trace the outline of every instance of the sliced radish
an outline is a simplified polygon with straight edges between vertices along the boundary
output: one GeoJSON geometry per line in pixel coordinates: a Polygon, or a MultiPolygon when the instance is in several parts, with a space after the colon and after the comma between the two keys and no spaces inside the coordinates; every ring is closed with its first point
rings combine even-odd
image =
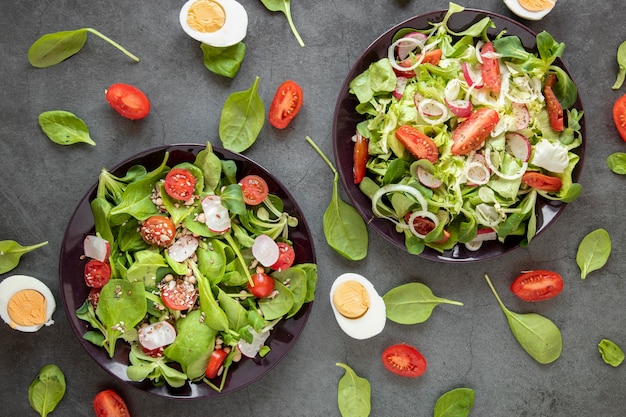
{"type": "Polygon", "coordinates": [[[420,48],[423,47],[424,43],[427,39],[427,35],[419,32],[411,32],[403,37],[400,42],[397,46],[397,53],[398,57],[402,60],[408,57],[411,52],[419,46],[420,48]]]}
{"type": "Polygon", "coordinates": [[[174,261],[179,262],[183,262],[194,254],[199,244],[199,239],[192,235],[184,235],[174,241],[168,248],[168,254],[174,261]]]}
{"type": "Polygon", "coordinates": [[[436,177],[430,172],[426,169],[420,166],[416,170],[419,181],[425,186],[434,189],[440,187],[442,184],[441,180],[436,177]]]}
{"type": "Polygon", "coordinates": [[[272,238],[265,234],[261,234],[255,238],[254,242],[251,249],[253,255],[263,266],[268,267],[272,266],[278,260],[280,253],[279,248],[277,244],[272,238]]]}
{"type": "Polygon", "coordinates": [[[460,117],[470,117],[472,110],[472,104],[470,100],[466,99],[457,99],[460,92],[460,81],[457,79],[453,79],[448,82],[444,91],[444,99],[447,106],[452,112],[455,116],[460,117]]]}
{"type": "Polygon", "coordinates": [[[173,325],[166,321],[160,321],[141,328],[138,331],[138,340],[143,347],[148,350],[153,350],[173,343],[176,337],[176,331],[173,325]]]}
{"type": "Polygon", "coordinates": [[[526,163],[529,159],[531,154],[531,146],[530,142],[527,137],[519,133],[515,132],[510,132],[505,135],[506,141],[506,150],[516,157],[526,163]]]}
{"type": "Polygon", "coordinates": [[[467,186],[473,186],[484,185],[489,181],[490,177],[490,171],[486,164],[477,161],[473,161],[466,164],[465,174],[466,182],[467,186]]]}
{"type": "Polygon", "coordinates": [[[530,115],[527,107],[525,103],[517,103],[513,102],[512,104],[513,114],[515,118],[516,129],[521,130],[526,129],[529,125],[530,119],[530,115]]]}
{"type": "Polygon", "coordinates": [[[110,245],[108,241],[98,236],[93,235],[89,235],[85,237],[83,244],[84,254],[85,256],[102,262],[106,261],[109,257],[110,253],[110,245]]]}
{"type": "Polygon", "coordinates": [[[260,349],[268,338],[270,334],[269,330],[259,333],[253,330],[251,330],[253,337],[252,343],[249,343],[242,339],[238,343],[238,347],[242,354],[247,357],[254,358],[258,353],[260,349]]]}
{"type": "Polygon", "coordinates": [[[462,72],[465,80],[468,85],[475,88],[479,89],[484,86],[483,81],[481,75],[475,73],[474,71],[467,62],[462,62],[461,67],[462,65],[462,72]]]}
{"type": "Polygon", "coordinates": [[[405,77],[398,76],[396,79],[396,87],[392,94],[395,98],[399,100],[401,99],[405,89],[408,79],[409,78],[405,77]]]}
{"type": "Polygon", "coordinates": [[[487,241],[496,240],[497,238],[497,234],[495,230],[492,228],[488,227],[486,228],[479,228],[475,237],[473,240],[482,242],[487,241]]]}
{"type": "Polygon", "coordinates": [[[205,217],[205,222],[207,226],[212,232],[219,233],[225,232],[229,230],[231,226],[231,222],[228,211],[221,203],[221,198],[216,195],[211,195],[204,198],[201,203],[205,217]]]}

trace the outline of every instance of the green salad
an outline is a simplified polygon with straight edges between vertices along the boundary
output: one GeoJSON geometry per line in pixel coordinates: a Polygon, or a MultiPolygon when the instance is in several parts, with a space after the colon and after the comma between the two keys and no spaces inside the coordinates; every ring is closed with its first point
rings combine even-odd
{"type": "Polygon", "coordinates": [[[223,389],[229,367],[244,357],[266,356],[270,349],[265,343],[273,328],[281,321],[295,316],[305,304],[313,301],[317,278],[317,266],[313,263],[296,263],[297,255],[289,231],[298,225],[299,219],[286,212],[280,197],[270,193],[265,179],[257,175],[239,176],[235,161],[220,159],[208,144],[193,160],[169,167],[167,151],[161,164],[151,172],[141,165],[133,165],[121,178],[104,169],[100,174],[95,198],[91,202],[96,234],[85,237],[85,284],[91,288],[88,298],[75,314],[91,326],[83,338],[105,349],[110,357],[116,355],[117,342],[130,344],[128,378],[133,381],[151,380],[154,384],[180,387],[189,382],[203,381],[219,392],[223,389]]]}
{"type": "Polygon", "coordinates": [[[349,83],[349,92],[359,100],[355,110],[365,118],[356,127],[354,161],[354,181],[371,200],[373,213],[394,223],[398,233],[404,234],[405,245],[410,253],[419,254],[427,247],[443,252],[461,244],[474,252],[487,240],[505,241],[509,237],[520,239],[522,246],[527,245],[537,232],[537,202],[539,198],[565,203],[573,201],[581,193],[581,186],[573,181],[572,174],[580,158],[575,152],[582,144],[581,122],[584,112],[575,108],[577,88],[565,70],[554,63],[562,55],[565,45],[557,42],[545,30],[536,37],[537,52],[526,51],[519,37],[507,35],[505,30],[490,39],[487,31],[496,27],[491,17],[485,17],[464,30],[455,33],[447,24],[453,14],[463,11],[462,7],[452,3],[443,20],[426,29],[405,28],[398,31],[389,46],[388,56],[374,62],[349,83]]]}

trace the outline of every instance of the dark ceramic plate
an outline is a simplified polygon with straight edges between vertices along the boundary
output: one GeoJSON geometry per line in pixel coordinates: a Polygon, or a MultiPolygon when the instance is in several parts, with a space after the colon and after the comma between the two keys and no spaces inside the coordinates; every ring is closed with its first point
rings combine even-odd
{"type": "MultiPolygon", "coordinates": [[[[231,367],[224,388],[220,394],[204,383],[188,383],[180,388],[172,388],[168,386],[155,387],[149,380],[139,383],[130,381],[126,375],[128,363],[129,344],[119,341],[113,358],[109,358],[104,348],[100,348],[83,339],[88,328],[85,322],[78,319],[75,312],[86,300],[89,289],[84,283],[83,270],[85,261],[81,260],[84,236],[94,233],[94,222],[89,203],[95,196],[97,184],[94,184],[82,199],[71,218],[66,231],[61,249],[59,270],[61,294],[66,315],[75,334],[86,351],[101,367],[120,380],[140,389],[163,397],[182,398],[212,398],[232,392],[253,383],[272,369],[291,349],[304,328],[312,307],[312,303],[305,304],[297,315],[290,319],[281,321],[272,332],[267,343],[272,349],[264,358],[244,359],[231,367]]],[[[284,205],[284,210],[299,219],[299,225],[291,230],[290,235],[297,255],[296,263],[315,262],[315,254],[311,234],[302,212],[287,189],[270,173],[248,158],[222,149],[212,148],[221,159],[231,160],[236,163],[239,178],[249,174],[259,175],[267,180],[270,192],[282,198],[284,205]]],[[[144,165],[149,171],[157,167],[162,162],[165,152],[169,152],[168,166],[188,161],[193,162],[197,153],[206,146],[193,144],[180,144],[161,147],[145,151],[132,157],[110,170],[114,175],[123,176],[127,169],[136,164],[144,165]]]]}
{"type": "MultiPolygon", "coordinates": [[[[371,209],[371,201],[353,182],[353,144],[351,139],[355,132],[357,124],[365,119],[354,110],[358,102],[354,96],[349,93],[349,82],[366,69],[371,63],[387,56],[387,50],[396,32],[403,28],[426,29],[431,27],[429,23],[442,21],[448,10],[440,10],[411,18],[395,26],[383,34],[368,47],[352,67],[345,80],[339,93],[335,109],[332,131],[333,137],[334,157],[344,189],[352,203],[369,225],[373,229],[389,242],[398,247],[406,250],[403,234],[396,232],[394,223],[375,217],[371,209]]],[[[504,16],[480,10],[466,9],[462,12],[453,14],[448,22],[448,26],[455,31],[461,31],[482,19],[489,16],[497,27],[489,29],[488,34],[492,37],[504,30],[507,35],[518,36],[527,50],[536,52],[536,33],[517,22],[504,16]]],[[[485,260],[505,254],[519,247],[522,238],[508,238],[503,244],[496,241],[485,242],[478,251],[469,251],[462,245],[457,245],[452,249],[442,253],[427,247],[420,256],[431,260],[447,262],[465,262],[485,260]]],[[[541,198],[537,204],[537,235],[548,228],[565,209],[566,203],[549,201],[541,198]]],[[[581,123],[582,144],[576,151],[580,158],[573,174],[574,182],[579,177],[582,166],[585,144],[585,120],[583,116],[581,123]]],[[[573,107],[581,111],[584,109],[579,95],[573,107]]],[[[561,60],[557,59],[554,63],[569,73],[561,60]]]]}

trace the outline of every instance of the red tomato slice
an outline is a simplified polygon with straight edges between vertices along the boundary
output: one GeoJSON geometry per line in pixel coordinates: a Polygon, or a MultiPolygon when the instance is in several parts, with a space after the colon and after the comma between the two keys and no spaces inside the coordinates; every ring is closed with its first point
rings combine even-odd
{"type": "Polygon", "coordinates": [[[175,168],[170,170],[166,176],[164,182],[164,188],[167,194],[174,199],[181,201],[187,201],[193,196],[196,179],[190,171],[182,168],[175,168]]]}
{"type": "Polygon", "coordinates": [[[410,378],[418,377],[424,374],[427,368],[427,363],[424,357],[415,347],[403,343],[399,344],[393,345],[384,350],[382,357],[382,362],[387,370],[397,375],[410,378]]]}
{"type": "Polygon", "coordinates": [[[118,83],[110,86],[105,92],[105,99],[115,111],[124,117],[133,120],[141,119],[147,116],[150,110],[150,102],[147,96],[139,89],[131,85],[118,83]]]}
{"type": "Polygon", "coordinates": [[[271,125],[279,129],[285,128],[297,114],[302,106],[303,98],[303,92],[300,86],[295,82],[291,80],[287,80],[280,85],[277,90],[270,107],[268,118],[271,125]]]}
{"type": "Polygon", "coordinates": [[[353,170],[354,183],[358,184],[362,181],[366,174],[366,166],[369,159],[369,154],[368,150],[369,144],[369,140],[365,138],[357,132],[356,136],[356,140],[354,146],[353,159],[354,163],[353,170]]]}
{"type": "Polygon", "coordinates": [[[130,413],[126,404],[122,398],[114,391],[109,389],[100,392],[96,395],[93,402],[93,406],[97,417],[130,417],[130,413]]]}
{"type": "Polygon", "coordinates": [[[249,205],[258,205],[268,196],[269,190],[267,182],[261,177],[256,175],[248,175],[242,179],[239,183],[242,189],[243,197],[245,203],[249,205]]]}
{"type": "Polygon", "coordinates": [[[140,233],[144,241],[149,244],[154,246],[165,247],[169,245],[174,239],[176,232],[176,228],[172,221],[168,217],[155,215],[146,219],[140,227],[140,233]]]}
{"type": "Polygon", "coordinates": [[[285,270],[291,267],[295,260],[295,252],[292,246],[284,242],[276,242],[279,249],[279,258],[270,268],[274,270],[279,271],[285,270]]]}
{"type": "Polygon", "coordinates": [[[534,171],[528,171],[523,174],[522,179],[522,183],[541,191],[550,192],[556,192],[560,190],[562,186],[562,180],[556,177],[550,176],[534,171]]]}
{"type": "Polygon", "coordinates": [[[210,379],[216,377],[226,358],[229,354],[223,349],[215,349],[212,353],[207,366],[205,373],[206,377],[210,379]]]}
{"type": "Polygon", "coordinates": [[[188,310],[194,306],[197,296],[197,290],[192,284],[181,279],[177,280],[178,281],[162,282],[160,286],[161,299],[166,307],[172,310],[188,310]]]}
{"type": "MultiPolygon", "coordinates": [[[[423,58],[420,64],[427,64],[438,65],[440,61],[443,51],[440,49],[433,49],[425,53],[423,58]]],[[[421,55],[417,55],[413,58],[408,58],[398,63],[399,66],[404,67],[412,67],[415,63],[415,62],[421,58],[421,55]]],[[[415,70],[401,71],[395,68],[393,69],[396,75],[404,77],[411,78],[416,76],[415,70]]]]}
{"type": "Polygon", "coordinates": [[[536,270],[523,273],[514,280],[510,288],[513,293],[522,300],[529,301],[537,301],[546,300],[555,297],[562,291],[564,284],[562,277],[558,273],[546,270],[536,270]]]}
{"type": "Polygon", "coordinates": [[[455,155],[464,155],[468,154],[472,151],[479,149],[499,121],[499,116],[496,110],[489,108],[480,108],[472,113],[470,117],[461,123],[453,132],[451,138],[453,142],[451,153],[455,155]]]}
{"type": "Polygon", "coordinates": [[[84,270],[84,278],[87,286],[94,288],[101,288],[110,280],[111,274],[111,269],[109,264],[95,259],[90,259],[86,264],[84,270]]]}
{"type": "Polygon", "coordinates": [[[249,282],[247,286],[248,291],[258,298],[264,298],[272,294],[274,287],[274,279],[268,275],[262,272],[259,272],[252,275],[252,286],[249,282]]]}
{"type": "Polygon", "coordinates": [[[432,139],[422,132],[408,125],[403,125],[396,131],[395,136],[409,152],[417,159],[426,159],[432,163],[436,163],[438,161],[439,155],[437,146],[432,139]]]}
{"type": "Polygon", "coordinates": [[[556,131],[563,131],[564,129],[563,110],[561,105],[554,93],[552,89],[557,80],[555,74],[551,73],[546,79],[544,86],[544,95],[552,129],[556,131]]]}
{"type": "Polygon", "coordinates": [[[616,128],[622,139],[622,140],[626,142],[626,95],[623,95],[616,100],[613,107],[613,117],[616,128]]]}
{"type": "Polygon", "coordinates": [[[481,68],[481,70],[483,81],[486,87],[496,94],[500,93],[502,81],[498,58],[494,57],[495,49],[492,43],[490,42],[484,44],[481,50],[481,57],[483,61],[481,68]]]}

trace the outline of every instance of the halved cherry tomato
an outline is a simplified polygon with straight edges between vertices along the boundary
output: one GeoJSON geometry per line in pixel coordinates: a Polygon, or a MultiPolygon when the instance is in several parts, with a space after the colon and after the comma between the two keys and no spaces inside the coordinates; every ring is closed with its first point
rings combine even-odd
{"type": "Polygon", "coordinates": [[[303,98],[303,92],[300,86],[295,82],[291,80],[287,80],[280,85],[277,90],[270,107],[268,118],[271,125],[279,129],[285,128],[297,114],[302,106],[303,98]]]}
{"type": "Polygon", "coordinates": [[[216,377],[226,358],[229,354],[223,349],[215,349],[212,353],[207,366],[205,373],[206,377],[210,379],[216,377]]]}
{"type": "Polygon", "coordinates": [[[257,205],[263,202],[268,195],[269,189],[267,182],[261,177],[257,175],[249,175],[239,180],[239,185],[241,186],[244,202],[249,205],[257,205]]]}
{"type": "Polygon", "coordinates": [[[188,201],[193,195],[196,179],[191,172],[186,169],[180,168],[175,168],[170,170],[166,176],[164,182],[164,188],[167,194],[174,199],[181,201],[188,201]]]}
{"type": "Polygon", "coordinates": [[[523,273],[514,280],[510,287],[511,291],[519,298],[526,301],[537,301],[546,300],[555,297],[562,291],[564,284],[561,275],[555,272],[547,270],[536,270],[523,273]]]}
{"type": "Polygon", "coordinates": [[[105,92],[105,99],[115,111],[124,117],[133,120],[141,119],[147,116],[150,110],[150,102],[147,96],[140,90],[132,85],[118,83],[110,86],[105,92]]]}
{"type": "MultiPolygon", "coordinates": [[[[432,220],[425,217],[416,216],[413,221],[414,227],[416,231],[422,235],[426,235],[437,227],[432,220]]],[[[442,244],[446,242],[450,238],[451,234],[448,230],[444,230],[442,239],[433,243],[438,244],[442,244]]],[[[405,221],[409,221],[411,213],[407,213],[405,216],[405,221]]]]}
{"type": "Polygon", "coordinates": [[[475,111],[453,131],[451,138],[453,142],[451,149],[451,153],[455,155],[465,155],[470,153],[471,151],[479,149],[499,121],[499,116],[497,111],[493,109],[484,107],[475,111]]]}
{"type": "Polygon", "coordinates": [[[386,369],[395,374],[405,377],[413,378],[418,377],[424,374],[427,368],[427,363],[423,355],[414,347],[404,343],[393,345],[384,350],[382,357],[382,361],[386,369]]]}
{"type": "Polygon", "coordinates": [[[153,349],[146,349],[146,348],[142,346],[142,351],[145,355],[150,356],[155,358],[159,358],[163,356],[163,354],[165,347],[163,346],[153,349]]]}
{"type": "Polygon", "coordinates": [[[172,221],[168,217],[156,215],[150,217],[143,222],[140,227],[140,233],[144,241],[149,244],[154,246],[165,247],[169,245],[174,239],[176,232],[176,228],[172,221]]]}
{"type": "Polygon", "coordinates": [[[616,128],[622,139],[622,140],[626,142],[626,94],[617,99],[613,106],[613,117],[616,128]]]}
{"type": "Polygon", "coordinates": [[[560,178],[546,175],[535,171],[528,171],[523,174],[522,179],[522,183],[541,191],[550,192],[555,192],[560,190],[562,186],[562,181],[560,178]]]}
{"type": "Polygon", "coordinates": [[[290,244],[283,242],[276,242],[279,250],[279,258],[270,268],[274,270],[279,271],[285,270],[291,267],[295,260],[295,252],[293,248],[290,244]]]}
{"type": "MultiPolygon", "coordinates": [[[[443,51],[440,49],[433,49],[425,53],[423,58],[420,64],[427,64],[438,65],[440,61],[443,51]]],[[[399,66],[404,67],[410,67],[414,65],[416,61],[420,59],[421,55],[417,54],[414,58],[408,58],[398,63],[399,66]]],[[[416,76],[415,70],[411,70],[403,71],[393,68],[396,75],[408,78],[411,78],[416,76]]]]}
{"type": "Polygon", "coordinates": [[[409,152],[417,159],[426,159],[432,163],[436,163],[438,161],[439,155],[437,146],[431,138],[422,132],[408,125],[402,125],[395,133],[396,137],[409,152]]]}
{"type": "Polygon", "coordinates": [[[502,81],[498,58],[494,56],[495,54],[495,50],[493,43],[489,42],[484,44],[481,50],[481,56],[483,63],[481,67],[481,71],[484,84],[490,90],[496,94],[500,93],[502,81]]]}
{"type": "Polygon", "coordinates": [[[355,136],[356,140],[354,144],[353,160],[354,162],[353,171],[354,183],[358,184],[362,181],[366,174],[366,166],[369,159],[369,154],[368,150],[369,144],[369,140],[357,132],[355,136]]]}
{"type": "Polygon", "coordinates": [[[263,298],[267,297],[273,293],[274,287],[274,279],[268,275],[262,272],[258,272],[252,275],[252,285],[248,282],[247,288],[255,297],[259,298],[263,298]]]}
{"type": "Polygon", "coordinates": [[[194,306],[197,296],[197,290],[194,285],[182,279],[175,280],[177,281],[162,282],[160,286],[160,294],[164,305],[171,310],[188,310],[194,306]]]}
{"type": "Polygon", "coordinates": [[[108,389],[98,393],[95,397],[93,402],[93,406],[97,417],[130,417],[130,413],[126,404],[122,398],[115,391],[108,389]]]}
{"type": "Polygon", "coordinates": [[[94,288],[101,288],[110,280],[111,274],[111,268],[109,264],[95,259],[91,259],[85,264],[84,271],[84,278],[87,286],[94,288]]]}
{"type": "Polygon", "coordinates": [[[552,89],[557,80],[555,74],[551,72],[546,79],[544,86],[544,95],[552,129],[556,131],[564,131],[563,109],[552,89]]]}

